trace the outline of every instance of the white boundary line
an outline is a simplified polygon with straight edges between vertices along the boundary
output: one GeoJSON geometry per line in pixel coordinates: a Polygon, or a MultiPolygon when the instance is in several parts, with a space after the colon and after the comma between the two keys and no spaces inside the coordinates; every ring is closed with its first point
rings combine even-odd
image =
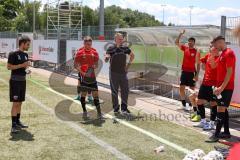
{"type": "MultiPolygon", "coordinates": [[[[141,133],[156,140],[173,148],[177,150],[186,154],[191,152],[188,149],[184,148],[181,146],[169,141],[154,134],[148,131],[136,126],[129,123],[123,120],[119,119],[116,118],[109,114],[104,114],[104,116],[108,118],[117,120],[120,123],[141,133]]],[[[49,91],[65,98],[74,102],[74,103],[81,104],[79,101],[76,101],[72,98],[68,96],[58,92],[42,84],[31,79],[28,80],[35,84],[44,88],[49,91]]],[[[94,109],[94,108],[88,105],[85,106],[90,109],[94,109]]]]}
{"type": "MultiPolygon", "coordinates": [[[[54,110],[49,107],[48,107],[35,98],[27,94],[28,95],[26,95],[29,100],[39,106],[51,115],[53,115],[57,121],[58,120],[61,124],[62,123],[70,127],[79,133],[85,136],[92,141],[97,144],[104,148],[107,151],[111,153],[117,157],[118,159],[123,160],[132,160],[132,159],[109,144],[98,138],[75,123],[70,121],[65,121],[58,119],[55,115],[55,114],[54,110]]],[[[8,85],[8,84],[5,80],[1,79],[0,79],[4,84],[8,85]]]]}

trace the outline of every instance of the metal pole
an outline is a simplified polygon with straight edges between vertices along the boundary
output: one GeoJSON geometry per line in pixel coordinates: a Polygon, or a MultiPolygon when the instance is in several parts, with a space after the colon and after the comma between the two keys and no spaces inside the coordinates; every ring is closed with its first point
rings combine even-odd
{"type": "Polygon", "coordinates": [[[57,37],[59,41],[60,38],[60,21],[59,23],[60,17],[60,0],[58,0],[58,21],[57,25],[58,23],[57,30],[57,37]]]}
{"type": "Polygon", "coordinates": [[[220,33],[224,38],[226,34],[226,16],[221,16],[221,29],[220,33]]]}
{"type": "Polygon", "coordinates": [[[104,0],[100,0],[100,4],[99,15],[99,23],[100,21],[99,26],[99,36],[103,37],[102,36],[104,37],[104,0]]]}
{"type": "Polygon", "coordinates": [[[163,14],[162,12],[163,16],[163,25],[165,22],[165,9],[166,5],[162,4],[164,5],[161,5],[163,10],[162,9],[163,14]]]}
{"type": "Polygon", "coordinates": [[[80,39],[78,40],[82,40],[83,32],[83,0],[81,2],[81,30],[80,39]]]}
{"type": "Polygon", "coordinates": [[[192,9],[195,7],[193,6],[189,6],[190,10],[190,26],[192,26],[192,9]]]}
{"type": "Polygon", "coordinates": [[[35,9],[36,11],[35,4],[36,1],[34,0],[33,3],[33,37],[35,40],[35,36],[36,28],[35,30],[36,17],[36,13],[35,9]]]}
{"type": "Polygon", "coordinates": [[[49,28],[48,19],[49,12],[48,14],[49,10],[48,7],[49,9],[49,0],[48,0],[47,5],[47,27],[46,31],[47,29],[46,34],[46,39],[48,39],[48,28],[49,30],[48,26],[49,28]]]}
{"type": "Polygon", "coordinates": [[[71,39],[71,35],[72,31],[71,28],[71,24],[72,20],[71,19],[72,10],[71,7],[72,9],[71,5],[71,1],[69,0],[69,13],[70,11],[69,16],[69,27],[68,25],[69,29],[68,28],[69,32],[69,36],[68,39],[72,40],[71,39]]]}

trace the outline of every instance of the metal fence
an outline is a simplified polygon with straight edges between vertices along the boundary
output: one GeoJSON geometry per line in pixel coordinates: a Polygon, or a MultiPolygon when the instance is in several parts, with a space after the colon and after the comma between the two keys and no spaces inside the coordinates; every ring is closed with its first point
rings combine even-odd
{"type": "MultiPolygon", "coordinates": [[[[69,33],[66,29],[65,36],[60,36],[59,37],[57,31],[52,37],[47,37],[47,33],[46,30],[42,31],[36,31],[35,36],[34,34],[34,39],[60,39],[60,38],[61,37],[61,39],[75,40],[80,40],[85,36],[90,36],[94,39],[92,40],[99,40],[99,26],[83,26],[82,29],[82,33],[81,31],[74,33],[74,36],[70,31],[69,33]],[[69,34],[71,33],[71,35],[67,36],[68,32],[69,34]]],[[[104,31],[105,40],[113,40],[114,38],[115,30],[120,26],[118,25],[105,25],[104,27],[105,33],[104,31]]],[[[13,32],[9,31],[7,32],[0,32],[0,38],[16,38],[20,35],[25,33],[13,32]]],[[[31,31],[29,32],[25,32],[28,33],[33,32],[31,31]]],[[[58,32],[61,33],[63,32],[58,32]]]]}
{"type": "MultiPolygon", "coordinates": [[[[240,44],[239,38],[236,38],[233,34],[233,29],[235,29],[240,23],[240,16],[236,17],[226,17],[225,27],[224,27],[225,29],[225,35],[227,42],[229,42],[231,44],[236,45],[240,44]]],[[[222,24],[224,25],[224,23],[222,24]]]]}
{"type": "Polygon", "coordinates": [[[18,33],[17,32],[13,32],[10,31],[6,32],[0,32],[0,38],[17,38],[18,37],[18,33]]]}
{"type": "MultiPolygon", "coordinates": [[[[99,26],[83,26],[82,29],[82,36],[87,36],[87,35],[92,37],[93,39],[97,40],[99,37],[99,26]]],[[[119,25],[108,25],[104,26],[104,32],[105,40],[113,40],[114,38],[115,31],[118,27],[119,29],[119,25]]]]}

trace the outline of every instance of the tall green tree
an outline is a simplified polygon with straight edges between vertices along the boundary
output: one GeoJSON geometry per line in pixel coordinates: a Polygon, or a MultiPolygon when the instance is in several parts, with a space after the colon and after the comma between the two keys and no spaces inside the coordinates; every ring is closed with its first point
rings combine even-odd
{"type": "Polygon", "coordinates": [[[33,9],[35,4],[35,11],[36,29],[38,30],[40,29],[42,24],[40,15],[41,16],[40,12],[41,2],[37,1],[33,2],[35,1],[24,0],[26,1],[22,2],[21,8],[19,10],[19,15],[16,17],[14,25],[15,30],[19,31],[20,32],[29,32],[33,31],[33,9]]]}
{"type": "Polygon", "coordinates": [[[163,25],[163,23],[155,19],[155,17],[146,13],[140,12],[136,10],[137,11],[133,11],[130,9],[123,9],[120,7],[114,5],[105,8],[105,25],[109,25],[118,24],[121,26],[119,27],[142,27],[155,26],[159,26],[163,25]]]}
{"type": "Polygon", "coordinates": [[[14,27],[13,24],[14,19],[18,16],[18,12],[20,7],[21,7],[21,4],[19,0],[0,0],[0,31],[9,31],[14,27]]]}

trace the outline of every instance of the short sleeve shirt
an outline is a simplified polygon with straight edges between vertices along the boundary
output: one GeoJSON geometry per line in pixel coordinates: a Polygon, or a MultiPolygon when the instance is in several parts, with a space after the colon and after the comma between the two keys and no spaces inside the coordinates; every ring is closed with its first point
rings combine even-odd
{"type": "MultiPolygon", "coordinates": [[[[28,54],[22,51],[17,51],[9,53],[8,59],[8,63],[13,65],[17,65],[22,64],[28,61],[28,54]]],[[[13,75],[22,76],[26,76],[25,68],[18,68],[20,69],[12,70],[11,72],[12,77],[13,75]]]]}
{"type": "Polygon", "coordinates": [[[197,50],[195,48],[191,49],[188,47],[184,45],[181,45],[180,48],[183,52],[184,56],[183,55],[182,69],[183,71],[188,72],[195,72],[196,70],[195,66],[196,60],[196,56],[200,54],[197,53],[197,50]]]}
{"type": "Polygon", "coordinates": [[[130,55],[131,51],[132,50],[128,47],[123,46],[117,47],[116,45],[108,48],[106,53],[110,55],[110,70],[112,73],[125,74],[126,72],[125,68],[127,63],[126,60],[127,62],[127,55],[130,55]]]}

